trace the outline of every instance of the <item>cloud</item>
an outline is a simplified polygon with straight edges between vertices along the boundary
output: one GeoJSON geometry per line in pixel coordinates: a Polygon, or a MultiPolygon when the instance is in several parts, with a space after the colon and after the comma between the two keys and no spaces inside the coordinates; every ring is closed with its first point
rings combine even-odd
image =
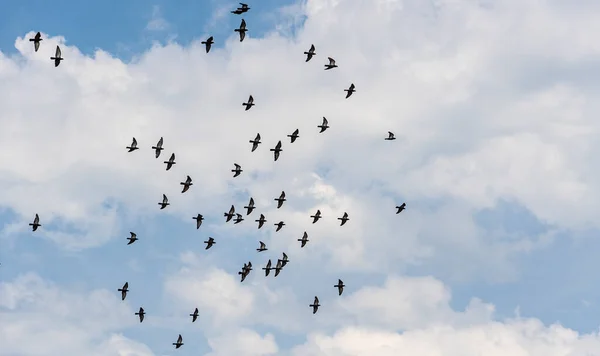
{"type": "Polygon", "coordinates": [[[150,31],[163,31],[168,29],[170,25],[163,17],[161,11],[160,6],[154,5],[152,9],[152,13],[150,21],[146,24],[146,29],[150,31]]]}

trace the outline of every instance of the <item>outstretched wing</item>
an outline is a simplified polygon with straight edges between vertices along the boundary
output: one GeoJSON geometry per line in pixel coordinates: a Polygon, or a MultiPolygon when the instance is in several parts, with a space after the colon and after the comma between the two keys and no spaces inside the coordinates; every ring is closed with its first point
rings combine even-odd
{"type": "Polygon", "coordinates": [[[161,148],[163,144],[163,137],[161,137],[158,142],[156,147],[159,148],[161,148]]]}
{"type": "Polygon", "coordinates": [[[324,117],[323,116],[323,121],[322,126],[327,126],[328,124],[328,120],[324,117]]]}
{"type": "Polygon", "coordinates": [[[60,58],[62,54],[60,47],[57,44],[55,56],[56,58],[60,58]]]}
{"type": "Polygon", "coordinates": [[[246,29],[246,23],[244,19],[241,20],[240,29],[246,29]]]}
{"type": "Polygon", "coordinates": [[[330,65],[335,65],[335,60],[333,58],[329,57],[328,56],[329,64],[330,65]]]}
{"type": "Polygon", "coordinates": [[[314,44],[311,44],[311,46],[309,52],[314,52],[315,51],[315,47],[314,44]]]}

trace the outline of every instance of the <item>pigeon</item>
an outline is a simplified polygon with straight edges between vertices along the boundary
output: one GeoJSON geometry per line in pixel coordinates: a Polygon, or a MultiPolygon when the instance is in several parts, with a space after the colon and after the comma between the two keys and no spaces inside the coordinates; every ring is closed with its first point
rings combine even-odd
{"type": "Polygon", "coordinates": [[[248,275],[252,269],[252,265],[251,262],[248,262],[248,264],[245,264],[245,262],[241,272],[239,272],[237,273],[241,275],[241,282],[243,282],[248,275]]]}
{"type": "Polygon", "coordinates": [[[400,206],[396,206],[397,210],[396,214],[398,214],[404,210],[406,206],[406,203],[402,203],[400,206]]]}
{"type": "Polygon", "coordinates": [[[183,343],[181,334],[179,334],[178,338],[176,343],[173,343],[173,344],[177,350],[179,348],[185,343],[183,343]]]}
{"type": "Polygon", "coordinates": [[[129,241],[127,244],[127,245],[131,245],[132,244],[136,241],[138,240],[137,236],[134,232],[130,232],[130,234],[131,236],[127,238],[129,241]]]}
{"type": "Polygon", "coordinates": [[[321,133],[322,133],[331,126],[328,126],[328,120],[324,117],[323,116],[323,120],[322,124],[317,126],[317,127],[321,129],[320,132],[321,133]]]}
{"type": "Polygon", "coordinates": [[[269,259],[266,265],[267,266],[262,268],[265,272],[265,276],[268,276],[270,272],[270,271],[275,268],[272,268],[271,265],[272,263],[270,259],[269,259]]]}
{"type": "Polygon", "coordinates": [[[195,220],[196,220],[196,228],[199,229],[199,228],[202,224],[202,222],[204,219],[202,214],[199,214],[195,217],[192,218],[195,220]]]}
{"type": "Polygon", "coordinates": [[[313,308],[313,314],[316,314],[320,305],[319,302],[319,300],[317,296],[315,296],[313,304],[309,305],[309,306],[313,308]]]}
{"type": "Polygon", "coordinates": [[[333,69],[334,68],[338,67],[334,59],[330,57],[328,57],[329,62],[330,63],[325,65],[325,70],[333,69]]]}
{"type": "Polygon", "coordinates": [[[231,13],[236,14],[241,14],[246,12],[251,8],[246,4],[242,3],[238,3],[242,6],[235,9],[237,10],[231,11],[231,13]]]}
{"type": "Polygon", "coordinates": [[[155,151],[155,158],[157,158],[160,156],[161,152],[163,149],[163,137],[161,137],[157,143],[156,146],[152,146],[152,150],[153,148],[155,151]]]}
{"type": "Polygon", "coordinates": [[[277,209],[281,208],[284,202],[286,201],[285,197],[285,193],[283,190],[278,198],[273,199],[278,202],[277,209]]]}
{"type": "Polygon", "coordinates": [[[246,23],[244,19],[242,19],[241,22],[240,26],[238,29],[234,29],[234,32],[238,32],[240,37],[240,42],[241,42],[245,39],[246,33],[248,31],[246,28],[246,23]]]}
{"type": "Polygon", "coordinates": [[[395,133],[393,133],[390,131],[388,131],[388,137],[384,138],[384,140],[395,140],[396,138],[394,134],[395,133]]]}
{"type": "Polygon", "coordinates": [[[36,231],[38,227],[40,227],[43,225],[39,224],[39,216],[36,212],[33,222],[34,223],[29,223],[29,226],[32,226],[32,231],[36,231]]]}
{"type": "Polygon", "coordinates": [[[39,48],[40,44],[40,41],[42,41],[41,35],[40,31],[39,33],[38,31],[34,37],[29,39],[30,42],[34,42],[34,48],[35,52],[37,52],[39,48]]]}
{"type": "Polygon", "coordinates": [[[173,152],[168,161],[164,161],[163,164],[164,162],[167,166],[166,167],[167,172],[172,166],[172,165],[176,164],[175,159],[175,155],[173,152]]]}
{"type": "Polygon", "coordinates": [[[283,268],[282,263],[282,261],[280,260],[278,260],[277,264],[276,264],[274,277],[277,277],[282,269],[283,268]]]}
{"type": "Polygon", "coordinates": [[[224,213],[224,217],[226,217],[226,222],[228,222],[232,219],[235,214],[235,210],[234,205],[232,205],[228,213],[224,213]]]}
{"type": "Polygon", "coordinates": [[[321,217],[321,213],[320,210],[317,210],[316,214],[309,217],[313,218],[313,224],[317,222],[321,217]]]}
{"type": "Polygon", "coordinates": [[[210,53],[209,52],[211,48],[212,44],[214,44],[213,37],[214,36],[210,36],[206,41],[202,41],[201,44],[204,44],[206,48],[206,53],[210,53]]]}
{"type": "Polygon", "coordinates": [[[309,60],[315,55],[316,55],[315,51],[315,47],[312,43],[310,49],[306,52],[303,53],[308,56],[307,57],[305,62],[311,61],[309,60]]]}
{"type": "Polygon", "coordinates": [[[288,257],[286,253],[282,253],[282,255],[283,255],[281,260],[282,264],[282,267],[286,267],[285,266],[289,261],[288,257]]]}
{"type": "Polygon", "coordinates": [[[137,141],[134,136],[132,142],[130,146],[126,147],[127,150],[128,148],[128,152],[132,152],[140,148],[137,147],[137,141]]]}
{"type": "Polygon", "coordinates": [[[252,148],[251,152],[253,152],[257,149],[259,144],[261,143],[260,140],[261,138],[260,133],[257,133],[256,138],[253,140],[248,141],[251,143],[252,143],[252,148]]]}
{"type": "Polygon", "coordinates": [[[197,320],[198,314],[198,308],[195,308],[194,313],[189,315],[192,316],[192,322],[195,322],[197,320]]]}
{"type": "Polygon", "coordinates": [[[210,238],[206,241],[203,242],[207,244],[207,246],[206,244],[205,250],[207,250],[212,247],[215,243],[215,241],[213,237],[208,237],[210,238]]]}
{"type": "Polygon", "coordinates": [[[141,307],[140,307],[138,312],[137,312],[134,314],[139,316],[140,323],[143,322],[145,313],[144,309],[141,307]]]}
{"type": "Polygon", "coordinates": [[[345,99],[349,98],[356,90],[355,89],[355,85],[352,83],[349,87],[348,89],[345,89],[343,90],[347,92],[345,99]]]}
{"type": "Polygon", "coordinates": [[[281,150],[282,152],[281,145],[282,145],[281,141],[278,141],[278,142],[274,149],[270,149],[270,151],[274,152],[274,161],[277,161],[279,157],[281,150]]]}
{"type": "Polygon", "coordinates": [[[266,221],[265,216],[262,214],[261,214],[259,219],[258,219],[254,221],[259,223],[258,225],[258,229],[259,229],[263,226],[266,221]]]}
{"type": "Polygon", "coordinates": [[[247,215],[250,215],[255,208],[254,203],[254,201],[252,197],[251,196],[248,205],[249,206],[244,206],[245,209],[247,209],[247,215]]]}
{"type": "Polygon", "coordinates": [[[234,173],[233,177],[236,177],[240,175],[243,170],[242,170],[240,165],[236,163],[234,163],[235,169],[234,169],[230,171],[234,173]]]}
{"type": "Polygon", "coordinates": [[[185,193],[189,188],[192,184],[193,185],[191,177],[188,175],[185,182],[181,182],[180,184],[184,186],[182,192],[180,193],[185,193]]]}
{"type": "Polygon", "coordinates": [[[305,231],[301,239],[296,240],[300,242],[301,242],[301,248],[303,248],[309,240],[308,239],[308,235],[306,231],[305,231]]]}
{"type": "Polygon", "coordinates": [[[248,111],[251,107],[255,105],[253,102],[254,100],[252,95],[250,95],[248,101],[246,103],[242,103],[242,105],[246,106],[245,111],[248,111]]]}
{"type": "Polygon", "coordinates": [[[242,214],[236,213],[236,219],[234,220],[234,224],[237,224],[243,221],[244,220],[242,216],[242,214]]]}
{"type": "Polygon", "coordinates": [[[295,141],[299,136],[299,129],[297,129],[290,135],[288,135],[286,136],[291,138],[291,143],[294,143],[295,141]]]}
{"type": "Polygon", "coordinates": [[[268,250],[266,247],[265,243],[261,241],[259,241],[260,245],[261,246],[257,249],[255,249],[259,252],[262,252],[268,250]]]}
{"type": "Polygon", "coordinates": [[[343,292],[343,288],[346,286],[342,283],[344,282],[340,279],[338,279],[338,284],[334,285],[338,290],[339,296],[341,296],[343,292]]]}
{"type": "Polygon", "coordinates": [[[276,231],[277,232],[281,230],[284,225],[285,227],[285,223],[282,221],[280,221],[280,222],[273,225],[277,226],[276,231]]]}
{"type": "Polygon", "coordinates": [[[128,282],[125,282],[125,283],[122,288],[121,288],[117,290],[121,292],[122,301],[123,299],[124,301],[127,295],[128,289],[128,282]]]}
{"type": "Polygon", "coordinates": [[[160,208],[161,210],[165,208],[169,205],[171,205],[168,203],[168,199],[165,194],[163,194],[163,198],[162,202],[157,203],[161,206],[160,208]]]}
{"type": "Polygon", "coordinates": [[[55,67],[59,67],[58,66],[62,60],[64,60],[65,59],[61,57],[61,53],[62,54],[59,46],[57,45],[54,57],[50,57],[51,60],[54,60],[55,67]]]}
{"type": "Polygon", "coordinates": [[[347,212],[344,212],[343,216],[340,218],[337,219],[341,221],[340,227],[341,226],[342,226],[349,220],[347,212]]]}

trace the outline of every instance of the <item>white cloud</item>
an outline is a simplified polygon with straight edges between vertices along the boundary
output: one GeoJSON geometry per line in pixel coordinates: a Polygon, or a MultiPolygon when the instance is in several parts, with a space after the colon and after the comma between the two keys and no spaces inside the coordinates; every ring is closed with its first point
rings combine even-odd
{"type": "Polygon", "coordinates": [[[154,5],[152,9],[152,13],[150,21],[147,24],[146,29],[152,31],[163,31],[169,28],[169,24],[163,17],[161,11],[160,6],[156,5],[154,5]]]}

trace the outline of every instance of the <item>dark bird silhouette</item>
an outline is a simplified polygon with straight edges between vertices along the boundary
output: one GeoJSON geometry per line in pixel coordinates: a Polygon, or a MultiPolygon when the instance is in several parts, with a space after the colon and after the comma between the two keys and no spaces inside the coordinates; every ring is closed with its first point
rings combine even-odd
{"type": "Polygon", "coordinates": [[[251,8],[246,4],[242,3],[238,3],[242,6],[235,9],[237,10],[231,11],[231,13],[236,14],[241,14],[246,12],[251,8]]]}
{"type": "Polygon", "coordinates": [[[234,29],[234,31],[239,33],[240,38],[240,42],[241,42],[245,39],[246,33],[248,31],[246,28],[246,23],[244,19],[242,19],[241,22],[240,26],[238,29],[234,29]]]}
{"type": "Polygon", "coordinates": [[[282,269],[283,268],[282,263],[282,261],[280,260],[278,260],[277,264],[276,264],[274,277],[277,277],[282,269]]]}
{"type": "Polygon", "coordinates": [[[127,245],[131,245],[132,244],[136,241],[138,240],[137,236],[134,232],[130,232],[130,234],[131,236],[127,238],[129,241],[127,244],[127,245]]]}
{"type": "Polygon", "coordinates": [[[196,220],[196,226],[198,230],[200,226],[201,226],[204,219],[202,214],[199,214],[195,217],[192,218],[195,220],[196,220]]]}
{"type": "Polygon", "coordinates": [[[322,133],[331,126],[328,125],[328,120],[324,117],[323,116],[323,120],[322,124],[317,126],[319,129],[320,127],[320,133],[322,133]]]}
{"type": "Polygon", "coordinates": [[[349,220],[347,212],[344,212],[343,216],[340,218],[337,219],[341,221],[340,227],[341,226],[342,226],[349,220]]]}
{"type": "Polygon", "coordinates": [[[205,250],[207,250],[212,247],[215,243],[215,241],[213,237],[208,237],[210,238],[206,241],[203,242],[206,244],[205,250]]]}
{"type": "Polygon", "coordinates": [[[282,253],[282,259],[279,260],[282,262],[282,267],[285,267],[289,261],[289,259],[286,253],[282,253]]]}
{"type": "Polygon", "coordinates": [[[259,133],[257,133],[256,138],[253,140],[248,141],[251,143],[252,143],[252,148],[251,152],[253,152],[257,149],[259,144],[261,143],[260,141],[261,137],[259,133]]]}
{"type": "Polygon", "coordinates": [[[255,208],[254,203],[254,201],[252,197],[251,196],[248,205],[243,207],[247,210],[247,215],[250,215],[255,208]]]}
{"type": "Polygon", "coordinates": [[[245,262],[241,272],[239,272],[237,273],[241,275],[241,281],[242,283],[249,274],[252,269],[252,265],[249,261],[247,265],[245,262]]]}
{"type": "Polygon", "coordinates": [[[345,89],[343,90],[347,92],[345,99],[349,98],[356,90],[355,89],[355,85],[352,83],[349,87],[348,89],[345,89]]]}
{"type": "Polygon", "coordinates": [[[315,296],[313,304],[309,305],[309,306],[313,308],[313,314],[317,314],[315,313],[317,312],[319,307],[320,307],[319,300],[317,296],[315,296]]]}
{"type": "Polygon", "coordinates": [[[210,53],[209,52],[211,48],[212,44],[214,44],[213,37],[214,36],[210,36],[206,41],[202,41],[201,44],[204,44],[206,49],[206,53],[210,53]]]}
{"type": "Polygon", "coordinates": [[[260,241],[259,240],[260,246],[258,249],[255,249],[259,252],[262,252],[268,250],[264,242],[260,241]]]}
{"type": "Polygon", "coordinates": [[[279,222],[273,225],[277,226],[276,231],[276,232],[280,231],[283,226],[285,226],[285,223],[282,221],[279,222]]]}
{"type": "Polygon", "coordinates": [[[157,143],[156,146],[152,146],[152,150],[153,148],[155,151],[155,158],[157,158],[160,156],[161,152],[163,149],[163,137],[161,137],[157,143]]]}
{"type": "Polygon", "coordinates": [[[245,111],[248,111],[251,107],[255,105],[254,102],[253,96],[251,95],[250,94],[248,101],[244,103],[241,104],[244,106],[246,106],[245,111]]]}
{"type": "Polygon", "coordinates": [[[388,131],[388,137],[385,138],[385,140],[395,140],[396,138],[394,134],[395,133],[393,133],[390,131],[388,131]]]}
{"type": "Polygon", "coordinates": [[[278,198],[273,199],[278,202],[277,207],[278,209],[282,207],[283,203],[286,201],[285,196],[286,196],[284,191],[283,190],[278,198]]]}
{"type": "Polygon", "coordinates": [[[308,62],[314,55],[316,55],[315,51],[315,47],[312,43],[310,49],[306,52],[303,53],[306,55],[307,55],[306,61],[304,62],[308,62]]]}
{"type": "Polygon", "coordinates": [[[194,313],[189,315],[192,316],[192,322],[195,322],[197,320],[198,314],[198,308],[195,308],[194,313]]]}
{"type": "Polygon", "coordinates": [[[29,223],[29,226],[32,226],[32,231],[36,231],[38,227],[40,227],[43,225],[39,224],[39,216],[36,212],[34,219],[32,223],[29,223]]]}
{"type": "Polygon", "coordinates": [[[237,224],[245,220],[243,218],[242,215],[243,214],[236,213],[236,219],[234,220],[234,224],[237,224]]]}
{"type": "Polygon", "coordinates": [[[321,213],[320,210],[317,210],[316,214],[309,217],[313,218],[313,222],[312,222],[313,224],[317,222],[321,217],[321,213]]]}
{"type": "Polygon", "coordinates": [[[175,344],[174,342],[173,345],[174,345],[176,349],[180,348],[180,347],[185,344],[183,343],[181,334],[179,334],[178,338],[175,344]]]}
{"type": "Polygon", "coordinates": [[[232,219],[235,214],[235,209],[233,204],[228,212],[224,213],[224,217],[226,217],[226,222],[228,222],[232,219]]]}
{"type": "Polygon", "coordinates": [[[34,48],[35,52],[37,52],[39,48],[40,44],[40,41],[42,41],[41,35],[40,31],[39,33],[38,31],[34,37],[29,39],[30,42],[34,42],[34,48]]]}
{"type": "Polygon", "coordinates": [[[338,290],[339,296],[341,296],[343,292],[343,288],[346,286],[342,283],[344,282],[340,279],[338,279],[338,284],[334,285],[338,290]]]}
{"type": "Polygon", "coordinates": [[[406,203],[402,203],[400,206],[396,206],[397,210],[396,214],[398,214],[404,210],[405,210],[406,206],[406,203]]]}
{"type": "Polygon", "coordinates": [[[272,268],[271,265],[271,260],[269,259],[266,265],[267,266],[262,268],[265,272],[265,276],[268,276],[271,270],[275,268],[272,268]]]}
{"type": "Polygon", "coordinates": [[[60,47],[57,45],[54,57],[50,57],[51,60],[54,60],[55,67],[57,67],[61,62],[61,61],[65,59],[61,57],[62,53],[60,47]]]}
{"type": "Polygon", "coordinates": [[[242,170],[240,165],[236,163],[234,163],[235,169],[234,169],[230,171],[234,173],[233,177],[236,177],[240,175],[243,170],[242,170]]]}
{"type": "Polygon", "coordinates": [[[164,193],[163,196],[162,202],[157,203],[161,206],[160,208],[161,210],[165,208],[169,205],[171,204],[169,202],[168,204],[168,199],[164,193]]]}
{"type": "Polygon", "coordinates": [[[329,62],[330,63],[325,65],[325,70],[333,69],[334,68],[338,67],[334,59],[330,57],[328,57],[329,62]]]}
{"type": "Polygon", "coordinates": [[[143,322],[145,313],[144,309],[141,307],[140,307],[138,312],[137,312],[134,314],[139,316],[140,323],[143,322]]]}
{"type": "Polygon", "coordinates": [[[127,150],[128,148],[128,152],[132,152],[140,148],[137,147],[137,141],[134,136],[132,142],[130,146],[126,147],[127,150]]]}
{"type": "Polygon", "coordinates": [[[182,193],[184,193],[188,190],[191,185],[193,185],[191,177],[188,175],[185,182],[181,182],[180,184],[184,186],[182,190],[182,193]]]}
{"type": "Polygon", "coordinates": [[[282,151],[281,147],[282,145],[281,141],[278,141],[278,142],[274,149],[270,149],[270,151],[274,152],[274,161],[277,161],[279,157],[281,151],[282,151]]]}
{"type": "Polygon", "coordinates": [[[299,136],[299,129],[297,129],[290,135],[288,135],[286,136],[291,138],[291,143],[294,143],[299,136]]]}
{"type": "Polygon", "coordinates": [[[176,165],[175,159],[175,155],[173,152],[168,161],[164,161],[163,164],[164,162],[167,166],[166,167],[167,172],[175,163],[176,165]]]}
{"type": "Polygon", "coordinates": [[[301,239],[296,240],[300,242],[301,242],[301,248],[303,248],[309,240],[308,239],[308,235],[306,231],[305,231],[301,239]]]}
{"type": "Polygon", "coordinates": [[[255,220],[255,222],[258,222],[258,229],[259,229],[263,226],[266,221],[265,216],[262,214],[261,214],[259,219],[255,220]]]}
{"type": "Polygon", "coordinates": [[[129,290],[128,287],[128,282],[125,282],[125,283],[122,288],[118,289],[121,293],[122,300],[126,300],[125,299],[129,290]]]}

